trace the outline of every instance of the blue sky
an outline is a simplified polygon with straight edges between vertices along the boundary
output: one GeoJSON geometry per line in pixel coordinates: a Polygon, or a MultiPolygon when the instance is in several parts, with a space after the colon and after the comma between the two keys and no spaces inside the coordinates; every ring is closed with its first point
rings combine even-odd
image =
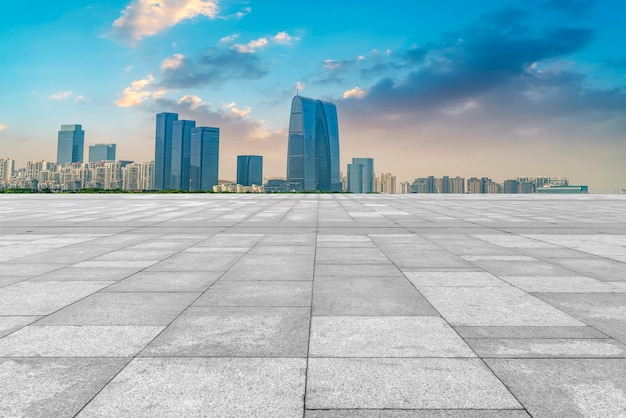
{"type": "Polygon", "coordinates": [[[624,50],[626,3],[614,0],[459,1],[445,0],[436,2],[388,0],[382,4],[342,1],[297,2],[278,0],[167,0],[64,1],[52,2],[36,1],[26,10],[16,4],[2,7],[0,27],[0,156],[16,159],[19,167],[34,159],[55,160],[57,132],[61,124],[81,123],[86,131],[86,144],[116,142],[119,159],[153,160],[155,114],[163,111],[178,112],[180,117],[221,128],[220,178],[234,178],[237,154],[259,154],[265,157],[264,176],[285,176],[288,110],[297,87],[301,95],[335,101],[339,112],[342,170],[352,157],[374,157],[376,172],[394,172],[400,181],[431,175],[489,176],[497,181],[519,176],[557,176],[590,186],[592,192],[607,192],[626,187],[626,57],[624,50]]]}

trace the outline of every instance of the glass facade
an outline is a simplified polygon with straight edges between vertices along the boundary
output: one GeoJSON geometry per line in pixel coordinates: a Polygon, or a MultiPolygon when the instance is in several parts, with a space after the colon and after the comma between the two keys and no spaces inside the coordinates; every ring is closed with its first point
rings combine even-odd
{"type": "Polygon", "coordinates": [[[174,121],[178,120],[178,114],[172,113],[162,113],[157,114],[156,125],[155,162],[155,166],[154,189],[161,190],[170,189],[171,181],[171,177],[172,125],[174,121]]]}
{"type": "Polygon", "coordinates": [[[289,128],[286,189],[296,191],[322,191],[341,192],[341,185],[339,167],[339,146],[338,123],[336,107],[333,103],[298,96],[294,96],[292,103],[289,128]]]}
{"type": "Polygon", "coordinates": [[[212,190],[214,186],[218,184],[219,159],[219,128],[209,127],[195,127],[191,128],[190,167],[190,190],[212,190]]]}
{"type": "Polygon", "coordinates": [[[237,184],[248,186],[256,185],[261,186],[263,183],[263,156],[247,155],[237,156],[237,184]]]}
{"type": "MultiPolygon", "coordinates": [[[[350,181],[350,171],[348,171],[348,191],[355,193],[372,193],[374,190],[373,186],[374,184],[374,160],[371,158],[353,158],[352,161],[353,171],[357,170],[357,166],[361,166],[362,174],[362,183],[360,186],[350,181]]],[[[347,169],[350,170],[350,164],[347,169]]]]}
{"type": "Polygon", "coordinates": [[[112,161],[116,160],[116,144],[97,144],[89,147],[89,162],[112,161]]]}
{"type": "Polygon", "coordinates": [[[58,133],[57,162],[62,164],[76,162],[83,162],[84,150],[84,132],[82,129],[82,125],[76,124],[72,124],[70,125],[61,125],[61,129],[58,133]]]}
{"type": "Polygon", "coordinates": [[[171,162],[171,178],[170,189],[179,190],[190,190],[190,159],[191,137],[191,131],[195,126],[195,121],[187,120],[177,120],[172,123],[172,139],[171,162]]]}

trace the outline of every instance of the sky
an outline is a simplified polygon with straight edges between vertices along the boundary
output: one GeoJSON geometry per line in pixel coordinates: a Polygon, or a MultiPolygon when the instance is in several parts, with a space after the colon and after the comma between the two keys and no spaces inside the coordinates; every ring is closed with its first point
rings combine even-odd
{"type": "Polygon", "coordinates": [[[15,2],[3,6],[0,24],[0,156],[15,159],[19,168],[29,160],[56,160],[57,132],[62,124],[83,124],[86,147],[98,143],[117,143],[117,159],[153,161],[156,112],[177,112],[180,119],[196,120],[198,126],[220,127],[220,179],[236,178],[236,155],[253,154],[264,156],[264,177],[285,177],[289,112],[294,94],[335,102],[338,110],[342,172],[353,157],[374,157],[375,173],[392,172],[400,182],[428,176],[489,177],[499,182],[512,177],[567,177],[571,184],[588,184],[591,193],[610,193],[626,186],[626,25],[626,2],[615,0],[448,0],[436,1],[388,0],[383,3],[353,1],[219,0],[35,0],[27,5],[15,2]]]}

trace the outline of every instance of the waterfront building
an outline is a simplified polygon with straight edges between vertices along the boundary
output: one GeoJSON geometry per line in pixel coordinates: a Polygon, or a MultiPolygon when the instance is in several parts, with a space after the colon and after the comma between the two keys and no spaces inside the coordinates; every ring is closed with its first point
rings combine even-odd
{"type": "Polygon", "coordinates": [[[299,96],[295,96],[292,101],[289,128],[287,166],[287,189],[295,191],[322,191],[341,192],[341,186],[339,156],[339,141],[337,113],[335,104],[328,102],[299,96]]]}

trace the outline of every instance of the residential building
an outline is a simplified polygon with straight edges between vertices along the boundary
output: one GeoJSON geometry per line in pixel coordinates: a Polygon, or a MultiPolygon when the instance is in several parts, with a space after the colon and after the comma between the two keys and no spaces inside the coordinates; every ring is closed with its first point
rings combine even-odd
{"type": "Polygon", "coordinates": [[[116,160],[116,144],[98,144],[89,146],[89,162],[112,161],[116,160]]]}
{"type": "Polygon", "coordinates": [[[335,104],[328,102],[299,96],[295,96],[292,101],[289,128],[287,166],[287,189],[295,191],[322,191],[341,192],[341,186],[339,156],[339,141],[337,113],[335,104]]]}
{"type": "Polygon", "coordinates": [[[8,158],[0,159],[0,182],[8,182],[12,179],[15,166],[14,160],[8,158]]]}
{"type": "Polygon", "coordinates": [[[61,164],[76,162],[83,162],[84,144],[84,137],[85,133],[82,129],[82,125],[76,124],[71,124],[67,125],[61,125],[61,129],[58,133],[57,162],[61,164]]]}
{"type": "Polygon", "coordinates": [[[259,186],[263,185],[263,157],[255,155],[241,155],[237,157],[237,184],[245,186],[250,186],[255,185],[259,186]]]}

